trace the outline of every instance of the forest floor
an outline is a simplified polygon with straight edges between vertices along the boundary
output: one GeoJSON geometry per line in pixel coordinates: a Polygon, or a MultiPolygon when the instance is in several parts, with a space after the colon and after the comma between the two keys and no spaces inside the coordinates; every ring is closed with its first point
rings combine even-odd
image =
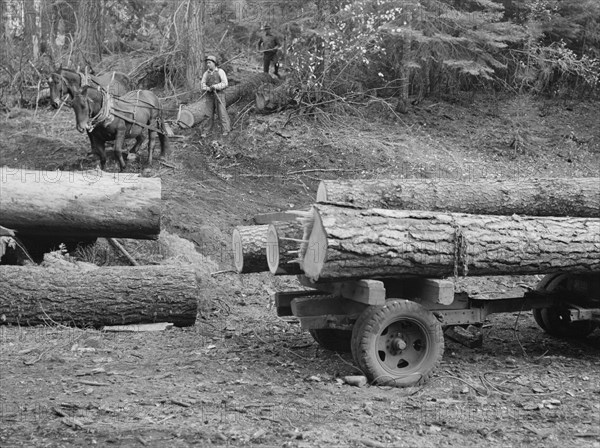
{"type": "MultiPolygon", "coordinates": [[[[447,338],[444,359],[428,384],[406,389],[372,386],[356,387],[344,383],[343,376],[360,374],[349,354],[337,354],[320,348],[293,318],[277,318],[270,295],[277,291],[297,288],[296,280],[264,273],[243,275],[232,273],[231,232],[236,225],[250,225],[256,214],[309,207],[320,179],[387,177],[482,179],[600,176],[600,103],[595,102],[478,95],[454,101],[428,100],[398,118],[378,100],[341,117],[323,113],[318,120],[283,113],[267,116],[249,115],[238,121],[231,136],[201,139],[196,129],[181,131],[172,139],[173,157],[164,165],[157,161],[143,173],[163,180],[163,241],[181,238],[195,243],[195,254],[178,254],[195,263],[202,274],[200,312],[195,326],[150,333],[116,333],[51,325],[33,328],[0,326],[0,446],[126,446],[157,447],[218,446],[355,447],[524,446],[600,446],[600,329],[584,340],[556,340],[537,327],[529,312],[492,315],[483,327],[483,347],[470,349],[447,338]]],[[[66,107],[58,112],[46,109],[13,111],[0,117],[0,167],[45,170],[83,170],[97,166],[86,138],[75,130],[73,112],[66,107]]],[[[456,285],[474,294],[519,296],[540,277],[501,277],[460,280],[456,285]]],[[[141,261],[163,256],[157,242],[121,241],[141,261]]],[[[141,172],[140,159],[131,161],[126,171],[141,172]]],[[[113,160],[106,170],[118,171],[113,160]]]]}

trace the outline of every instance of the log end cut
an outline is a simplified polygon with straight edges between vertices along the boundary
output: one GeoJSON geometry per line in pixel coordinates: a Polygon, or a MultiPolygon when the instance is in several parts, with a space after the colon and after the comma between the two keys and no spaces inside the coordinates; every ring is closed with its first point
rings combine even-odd
{"type": "Polygon", "coordinates": [[[266,249],[267,262],[270,272],[275,275],[278,272],[280,259],[279,238],[276,227],[272,224],[270,224],[267,232],[266,249]]]}
{"type": "Polygon", "coordinates": [[[238,229],[237,228],[233,230],[232,239],[232,246],[234,261],[234,265],[238,273],[242,273],[244,268],[244,260],[243,253],[242,238],[238,229]]]}
{"type": "Polygon", "coordinates": [[[327,239],[327,234],[324,228],[318,209],[313,206],[312,215],[312,222],[308,222],[304,225],[311,228],[308,242],[303,249],[303,253],[301,267],[305,275],[311,280],[316,282],[319,278],[326,260],[328,244],[327,239]]]}
{"type": "Polygon", "coordinates": [[[328,199],[327,188],[326,184],[322,181],[319,184],[317,191],[316,198],[316,202],[319,203],[323,203],[327,202],[328,199]]]}

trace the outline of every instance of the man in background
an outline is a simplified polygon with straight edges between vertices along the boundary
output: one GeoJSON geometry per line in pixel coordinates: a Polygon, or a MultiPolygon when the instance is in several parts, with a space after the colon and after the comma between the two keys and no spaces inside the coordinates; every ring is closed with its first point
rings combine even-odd
{"type": "Polygon", "coordinates": [[[265,32],[258,42],[258,51],[263,53],[263,69],[265,73],[269,73],[270,65],[273,64],[274,68],[274,74],[279,78],[279,65],[278,50],[282,47],[279,38],[271,33],[271,28],[267,23],[262,29],[265,32]]]}

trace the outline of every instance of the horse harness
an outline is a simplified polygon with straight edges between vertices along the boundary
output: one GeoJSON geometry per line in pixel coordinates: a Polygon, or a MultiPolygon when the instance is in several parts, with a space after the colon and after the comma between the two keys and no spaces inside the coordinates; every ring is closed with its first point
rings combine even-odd
{"type": "MultiPolygon", "coordinates": [[[[162,134],[166,133],[165,131],[149,125],[135,121],[135,113],[140,101],[145,102],[139,98],[141,90],[136,90],[136,102],[132,111],[133,118],[130,118],[121,113],[115,108],[112,96],[108,91],[100,86],[98,89],[102,95],[102,104],[99,112],[94,117],[90,117],[90,128],[87,132],[92,132],[95,127],[100,124],[108,125],[113,121],[115,117],[119,118],[125,121],[152,131],[162,134]]],[[[148,106],[143,107],[150,107],[154,108],[154,106],[147,102],[148,106]]]]}

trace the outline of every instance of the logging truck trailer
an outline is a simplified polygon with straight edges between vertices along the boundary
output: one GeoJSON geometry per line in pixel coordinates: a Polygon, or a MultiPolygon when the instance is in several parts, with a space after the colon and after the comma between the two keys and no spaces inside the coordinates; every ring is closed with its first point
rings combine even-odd
{"type": "Polygon", "coordinates": [[[278,316],[294,316],[299,319],[302,328],[308,330],[319,345],[330,350],[352,353],[355,363],[373,383],[406,387],[424,383],[442,360],[444,348],[444,331],[453,327],[481,326],[490,314],[531,310],[536,323],[546,332],[555,337],[586,337],[600,325],[600,273],[574,273],[565,272],[546,275],[535,288],[518,297],[487,299],[474,298],[463,292],[454,293],[454,281],[416,277],[404,278],[367,279],[313,284],[305,275],[298,275],[299,282],[308,289],[300,291],[277,292],[274,297],[278,316]]]}

